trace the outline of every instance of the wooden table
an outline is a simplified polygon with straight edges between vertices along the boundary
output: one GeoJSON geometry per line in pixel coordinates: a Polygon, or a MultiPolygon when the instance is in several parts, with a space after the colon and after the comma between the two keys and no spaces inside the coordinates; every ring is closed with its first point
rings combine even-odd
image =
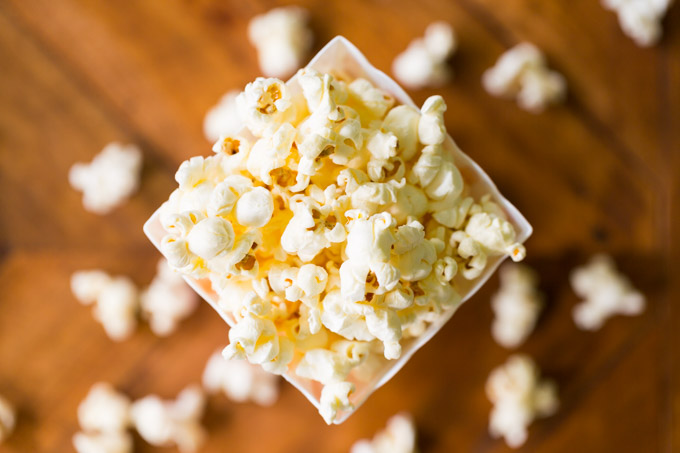
{"type": "MultiPolygon", "coordinates": [[[[523,451],[646,452],[680,450],[678,340],[678,243],[671,230],[680,220],[680,7],[674,6],[665,20],[665,39],[656,48],[640,50],[620,30],[615,16],[593,0],[550,1],[522,0],[388,1],[307,1],[317,39],[315,50],[339,33],[353,41],[376,66],[388,71],[393,58],[434,19],[446,20],[455,26],[461,45],[454,60],[455,80],[442,89],[412,92],[417,104],[436,91],[448,102],[447,123],[452,136],[489,174],[532,223],[536,232],[529,241],[527,262],[538,270],[549,303],[534,334],[523,347],[560,386],[561,408],[555,416],[534,423],[523,451]],[[538,45],[569,83],[568,102],[537,116],[522,111],[514,103],[489,97],[480,86],[480,76],[505,49],[525,39],[538,45]],[[577,299],[566,281],[569,270],[600,250],[609,252],[649,299],[644,315],[633,318],[616,317],[595,334],[577,330],[570,316],[577,299]]],[[[1,0],[0,4],[0,270],[0,392],[19,407],[17,431],[0,450],[10,452],[70,452],[71,437],[77,429],[76,408],[94,381],[109,381],[135,399],[152,392],[170,398],[188,383],[198,381],[209,354],[227,343],[227,329],[205,304],[169,338],[157,338],[144,326],[123,343],[110,342],[87,308],[74,301],[68,286],[72,271],[96,267],[132,276],[140,286],[150,282],[159,255],[142,234],[141,225],[174,187],[173,173],[183,159],[211,151],[202,134],[202,115],[229,89],[240,88],[259,75],[255,54],[246,39],[247,19],[276,5],[268,1],[166,0],[152,1],[1,0]],[[79,194],[67,185],[67,171],[75,161],[87,161],[112,139],[141,145],[145,160],[141,191],[128,203],[104,218],[83,211],[79,194]]],[[[328,428],[303,396],[286,383],[274,408],[232,403],[222,396],[210,399],[205,422],[211,436],[203,452],[344,452],[357,439],[372,436],[392,414],[405,409],[415,415],[422,452],[494,452],[508,449],[488,436],[486,426],[490,405],[483,392],[486,375],[510,355],[491,340],[489,298],[499,285],[494,277],[408,365],[343,425],[328,428]]],[[[138,437],[135,451],[154,451],[138,437]]]]}

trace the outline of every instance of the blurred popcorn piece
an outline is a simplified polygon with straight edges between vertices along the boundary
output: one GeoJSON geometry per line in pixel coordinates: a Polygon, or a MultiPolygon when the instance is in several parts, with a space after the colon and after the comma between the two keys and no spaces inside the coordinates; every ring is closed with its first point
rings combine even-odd
{"type": "Polygon", "coordinates": [[[233,136],[239,133],[244,126],[244,124],[239,115],[236,103],[236,98],[240,92],[234,90],[226,93],[214,107],[206,114],[203,125],[205,137],[212,142],[216,142],[223,136],[233,136]]]}
{"type": "Polygon", "coordinates": [[[386,428],[382,431],[376,434],[372,440],[361,440],[355,443],[352,447],[350,453],[414,453],[417,451],[416,446],[416,429],[412,417],[406,413],[401,413],[394,416],[388,420],[386,428]]]}
{"type": "Polygon", "coordinates": [[[83,432],[76,433],[73,438],[73,445],[78,453],[127,453],[132,451],[132,438],[126,430],[130,423],[130,401],[126,396],[118,392],[108,383],[100,382],[93,386],[87,396],[78,407],[78,421],[83,432]]]}
{"type": "Polygon", "coordinates": [[[250,21],[248,29],[248,37],[250,41],[257,50],[259,65],[264,75],[271,77],[285,78],[293,74],[304,62],[313,42],[313,35],[308,26],[308,13],[305,9],[294,6],[274,8],[264,14],[255,17],[250,21]]]}
{"type": "Polygon", "coordinates": [[[69,183],[75,189],[83,193],[83,204],[85,209],[96,214],[107,214],[133,194],[138,189],[142,162],[142,153],[136,145],[123,145],[116,142],[111,142],[89,163],[77,163],[72,166],[69,172],[69,183]]]}
{"type": "Polygon", "coordinates": [[[227,397],[236,402],[245,402],[249,400],[263,406],[270,406],[277,401],[279,392],[278,383],[279,379],[276,375],[266,372],[260,367],[241,360],[226,360],[218,350],[210,357],[203,374],[203,386],[209,394],[216,393],[222,391],[227,397]]]}
{"type": "Polygon", "coordinates": [[[139,302],[137,288],[129,278],[122,276],[112,277],[100,270],[92,270],[90,271],[79,271],[74,273],[71,278],[71,290],[75,297],[84,305],[95,304],[93,312],[94,316],[103,326],[108,336],[115,341],[121,341],[129,337],[137,325],[137,314],[139,302]]]}
{"type": "Polygon", "coordinates": [[[78,408],[78,420],[82,429],[86,431],[105,432],[122,431],[126,429],[130,422],[129,416],[130,406],[130,400],[124,395],[118,392],[109,384],[104,382],[99,382],[92,387],[85,400],[82,401],[78,408]]]}
{"type": "Polygon", "coordinates": [[[566,83],[562,75],[555,71],[549,70],[544,56],[540,50],[530,43],[521,43],[503,54],[494,66],[483,73],[482,82],[487,92],[497,97],[516,98],[518,105],[522,108],[533,113],[541,113],[548,105],[561,101],[564,97],[566,89],[566,83]]]}
{"type": "Polygon", "coordinates": [[[668,9],[674,0],[601,0],[604,7],[617,13],[618,17],[619,23],[624,33],[634,40],[637,45],[641,47],[650,47],[657,43],[661,37],[662,33],[661,22],[668,9]]]}
{"type": "Polygon", "coordinates": [[[499,292],[493,296],[491,302],[495,317],[492,326],[492,335],[496,342],[506,348],[514,348],[522,344],[533,330],[538,317],[543,306],[542,298],[537,289],[537,277],[534,271],[527,266],[519,264],[505,264],[500,271],[500,278],[501,284],[499,292]]]}
{"type": "Polygon", "coordinates": [[[409,88],[416,89],[441,86],[451,79],[452,73],[447,61],[456,50],[457,42],[454,30],[449,24],[440,21],[430,24],[425,31],[424,36],[411,42],[405,51],[398,55],[393,62],[392,71],[397,79],[409,88]]]}
{"type": "Polygon", "coordinates": [[[621,314],[631,316],[640,314],[645,309],[645,297],[634,288],[626,276],[618,272],[611,257],[604,255],[597,255],[591,259],[590,264],[574,269],[570,276],[571,285],[575,293],[585,300],[573,308],[573,317],[577,326],[584,330],[598,330],[607,318],[617,314],[621,314]]]}
{"type": "Polygon", "coordinates": [[[12,432],[14,428],[16,422],[16,418],[15,411],[10,402],[1,396],[0,397],[0,443],[7,439],[12,432]]]}
{"type": "Polygon", "coordinates": [[[187,317],[195,310],[199,302],[197,295],[186,283],[179,273],[171,269],[164,257],[158,262],[157,273],[150,285],[141,295],[141,305],[142,315],[148,320],[152,331],[158,336],[167,336],[175,330],[178,322],[187,317]]]}
{"type": "Polygon", "coordinates": [[[355,385],[349,382],[341,381],[343,382],[333,382],[325,385],[322,390],[320,398],[320,405],[319,412],[329,426],[336,418],[338,412],[355,408],[348,397],[355,391],[355,385]]]}
{"type": "Polygon", "coordinates": [[[85,433],[79,432],[74,435],[73,440],[74,447],[77,453],[129,453],[133,451],[133,447],[132,436],[126,432],[98,433],[85,433]]]}
{"type": "Polygon", "coordinates": [[[524,355],[517,354],[510,357],[505,364],[492,371],[486,383],[486,394],[494,406],[490,414],[489,429],[491,435],[496,438],[503,436],[508,446],[512,448],[517,448],[524,444],[528,436],[527,429],[534,419],[552,415],[557,409],[559,405],[556,386],[553,382],[540,378],[540,372],[532,359],[524,355]]]}
{"type": "Polygon", "coordinates": [[[176,445],[181,453],[191,453],[197,451],[205,440],[206,432],[199,422],[204,410],[205,398],[199,386],[191,386],[184,389],[174,401],[165,401],[154,395],[150,395],[134,402],[131,409],[131,420],[142,438],[150,444],[156,446],[167,446],[176,445]]]}

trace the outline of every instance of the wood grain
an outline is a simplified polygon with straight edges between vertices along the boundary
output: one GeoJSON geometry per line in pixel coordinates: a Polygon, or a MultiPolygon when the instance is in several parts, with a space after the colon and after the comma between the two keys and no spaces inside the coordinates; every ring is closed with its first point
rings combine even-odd
{"type": "MultiPolygon", "coordinates": [[[[680,296],[678,231],[680,192],[680,8],[672,7],[664,23],[665,37],[654,49],[639,49],[620,31],[615,16],[593,1],[548,2],[532,0],[300,1],[309,10],[316,37],[315,50],[340,33],[356,44],[376,66],[388,72],[393,58],[434,19],[446,20],[455,26],[461,44],[453,62],[455,80],[444,88],[411,93],[418,104],[433,93],[443,94],[448,104],[447,127],[462,149],[478,162],[534,225],[527,262],[537,268],[549,303],[534,334],[523,347],[560,386],[561,408],[555,416],[535,423],[523,451],[680,451],[680,310],[674,305],[680,296]],[[599,250],[614,254],[621,268],[648,297],[648,310],[638,318],[614,318],[597,333],[577,331],[569,315],[577,300],[567,284],[568,271],[599,250]],[[507,47],[527,39],[544,49],[551,65],[567,77],[568,101],[538,116],[523,112],[511,102],[490,97],[480,86],[480,76],[507,47]]],[[[0,224],[0,391],[20,409],[17,431],[1,449],[12,453],[71,451],[71,437],[77,429],[76,408],[94,382],[105,379],[135,398],[151,393],[171,398],[185,385],[198,381],[208,355],[227,342],[227,328],[205,304],[169,338],[158,339],[144,326],[128,341],[114,344],[70,293],[67,280],[74,270],[96,267],[131,276],[140,286],[150,282],[158,255],[141,233],[141,225],[174,188],[173,174],[182,159],[211,152],[201,130],[203,115],[227,90],[240,88],[259,74],[254,52],[244,36],[249,18],[281,3],[270,1],[179,0],[122,2],[86,0],[4,0],[0,4],[0,208],[5,214],[0,224]],[[88,160],[110,140],[138,143],[144,151],[145,165],[141,190],[125,205],[103,218],[83,211],[79,195],[67,186],[67,171],[74,162],[88,160]]],[[[422,452],[508,452],[503,442],[491,439],[485,430],[490,407],[483,390],[487,374],[510,355],[488,335],[492,316],[488,301],[499,282],[493,278],[406,367],[342,426],[327,427],[310,404],[292,387],[284,383],[280,400],[271,408],[232,403],[223,397],[211,397],[205,420],[210,436],[204,452],[344,452],[358,439],[371,436],[397,411],[408,410],[415,416],[422,452]]],[[[135,438],[136,451],[155,451],[139,438],[135,438]]]]}

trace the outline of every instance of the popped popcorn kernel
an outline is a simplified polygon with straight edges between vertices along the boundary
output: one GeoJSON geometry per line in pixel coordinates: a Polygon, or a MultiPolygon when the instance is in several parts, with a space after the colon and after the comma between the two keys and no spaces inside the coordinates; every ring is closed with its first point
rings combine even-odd
{"type": "Polygon", "coordinates": [[[236,101],[239,91],[228,91],[218,102],[205,116],[203,126],[204,135],[210,142],[216,142],[221,137],[234,135],[239,133],[242,129],[244,125],[239,115],[236,101]]]}
{"type": "Polygon", "coordinates": [[[523,355],[517,354],[510,357],[505,364],[493,370],[486,383],[486,394],[494,406],[490,414],[489,431],[494,438],[503,437],[507,445],[513,448],[517,448],[524,444],[528,436],[528,427],[535,419],[549,416],[555,413],[559,405],[555,383],[551,381],[540,378],[540,372],[536,365],[530,357],[523,355]]]}
{"type": "Polygon", "coordinates": [[[157,264],[157,273],[150,285],[140,296],[142,316],[149,320],[151,330],[157,335],[166,336],[174,332],[179,321],[189,316],[197,308],[199,301],[198,296],[186,283],[179,273],[173,270],[163,257],[157,264]]]}
{"type": "Polygon", "coordinates": [[[579,328],[585,330],[598,330],[609,317],[618,314],[633,316],[642,313],[645,307],[645,297],[633,287],[628,278],[617,270],[611,257],[604,255],[595,255],[588,264],[577,268],[571,272],[570,277],[571,286],[576,294],[584,300],[574,308],[573,315],[574,321],[579,328]]]}
{"type": "Polygon", "coordinates": [[[107,335],[114,341],[121,341],[127,339],[134,331],[137,325],[137,314],[139,307],[139,297],[137,288],[129,278],[122,276],[112,277],[100,270],[80,271],[74,273],[71,278],[71,290],[75,297],[84,305],[94,305],[93,312],[94,317],[104,328],[107,335]]]}
{"type": "Polygon", "coordinates": [[[506,348],[514,348],[522,344],[533,330],[543,305],[542,297],[537,288],[537,275],[529,267],[517,264],[506,264],[500,270],[500,279],[501,283],[499,291],[492,298],[491,303],[495,316],[492,326],[492,335],[496,342],[506,348]]]}
{"type": "Polygon", "coordinates": [[[134,426],[142,438],[151,445],[158,446],[167,446],[176,445],[181,453],[192,453],[197,451],[204,442],[206,437],[205,429],[199,424],[204,410],[205,398],[199,387],[195,386],[189,386],[180,392],[175,400],[161,400],[157,395],[150,395],[134,402],[131,407],[131,418],[134,426]]]}
{"type": "Polygon", "coordinates": [[[279,379],[273,374],[266,372],[260,367],[252,365],[245,361],[235,360],[226,360],[218,350],[210,358],[206,365],[202,379],[204,388],[210,393],[222,392],[231,400],[237,402],[245,402],[250,400],[261,406],[270,406],[276,402],[279,393],[278,386],[279,379]]]}
{"type": "Polygon", "coordinates": [[[263,14],[252,18],[248,26],[248,39],[257,49],[259,66],[261,70],[267,77],[285,77],[290,75],[303,64],[305,58],[311,47],[313,36],[308,26],[308,12],[302,8],[293,6],[275,8],[263,14]]]}
{"type": "Polygon", "coordinates": [[[562,75],[555,71],[549,70],[544,56],[540,50],[530,43],[521,43],[506,52],[499,58],[494,67],[490,68],[483,74],[482,83],[487,92],[498,97],[516,98],[518,105],[522,108],[532,113],[540,113],[550,104],[557,103],[565,97],[566,83],[562,75]]]}
{"type": "Polygon", "coordinates": [[[424,37],[416,39],[410,43],[406,50],[397,56],[392,65],[392,71],[397,79],[403,84],[412,89],[418,89],[426,87],[435,87],[443,85],[451,79],[452,71],[446,62],[453,54],[457,47],[457,40],[454,30],[449,24],[440,21],[430,24],[425,31],[424,37]]]}
{"type": "Polygon", "coordinates": [[[15,411],[12,405],[4,397],[0,396],[0,443],[7,439],[13,431],[16,423],[16,416],[15,411]]]}
{"type": "Polygon", "coordinates": [[[633,39],[638,46],[643,47],[650,47],[656,44],[662,36],[662,20],[674,0],[656,0],[652,1],[644,0],[602,0],[602,4],[605,8],[616,12],[621,28],[626,35],[633,39]]]}
{"type": "Polygon", "coordinates": [[[413,420],[409,413],[400,413],[390,418],[387,422],[385,429],[377,433],[372,440],[363,439],[353,443],[350,453],[414,453],[417,451],[416,440],[416,428],[413,420]]]}
{"type": "Polygon", "coordinates": [[[222,374],[228,368],[244,377],[251,366],[259,366],[266,372],[314,381],[322,385],[320,412],[327,422],[353,407],[350,395],[354,388],[387,361],[401,358],[402,349],[461,303],[460,286],[482,275],[489,261],[507,254],[520,261],[525,253],[505,212],[486,195],[473,193],[450,150],[453,142],[447,135],[444,119],[446,104],[441,96],[428,97],[421,109],[395,104],[395,97],[365,79],[302,68],[290,82],[260,78],[249,84],[236,100],[245,129],[218,137],[210,157],[193,157],[181,165],[176,175],[178,187],[158,212],[166,235],[159,245],[171,268],[186,276],[201,280],[216,293],[218,309],[230,320],[229,343],[221,352],[224,359],[212,358],[204,374],[206,389],[232,391],[236,398],[251,398],[245,379],[230,383],[222,374]]]}
{"type": "Polygon", "coordinates": [[[108,383],[102,382],[93,385],[86,397],[78,407],[78,421],[83,432],[76,433],[73,438],[74,449],[79,453],[128,453],[132,451],[132,437],[126,430],[131,425],[130,412],[131,402],[126,396],[118,392],[108,383]]]}
{"type": "Polygon", "coordinates": [[[105,215],[121,204],[137,191],[139,184],[142,162],[142,153],[136,145],[123,145],[115,141],[105,146],[101,152],[89,163],[76,163],[70,169],[68,177],[70,186],[83,193],[83,205],[86,210],[96,214],[105,215]]]}

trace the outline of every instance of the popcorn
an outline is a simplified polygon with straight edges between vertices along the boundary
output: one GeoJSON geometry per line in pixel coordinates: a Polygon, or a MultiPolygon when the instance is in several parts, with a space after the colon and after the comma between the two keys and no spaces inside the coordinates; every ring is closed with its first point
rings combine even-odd
{"type": "Polygon", "coordinates": [[[266,189],[262,187],[257,187],[242,195],[239,199],[236,205],[236,216],[238,223],[244,226],[257,228],[265,226],[271,218],[274,210],[273,202],[273,198],[270,192],[266,189]]]}
{"type": "Polygon", "coordinates": [[[320,401],[320,413],[328,425],[336,418],[338,411],[348,410],[352,409],[353,406],[349,399],[349,395],[353,393],[355,389],[354,383],[346,382],[336,382],[325,385],[322,391],[320,401]]]}
{"type": "Polygon", "coordinates": [[[72,166],[68,176],[70,185],[75,189],[83,193],[83,205],[86,210],[98,214],[107,214],[131,196],[138,188],[142,162],[141,151],[134,145],[123,145],[115,141],[105,146],[103,150],[89,163],[77,163],[72,166]]]}
{"type": "MultiPolygon", "coordinates": [[[[330,424],[337,413],[351,408],[353,385],[384,365],[382,361],[401,357],[403,339],[417,337],[462,301],[457,289],[463,280],[479,277],[491,257],[511,253],[517,261],[525,255],[504,212],[486,196],[472,197],[451,152],[444,123],[445,102],[439,95],[428,98],[421,109],[395,104],[394,97],[363,79],[350,79],[303,68],[290,82],[259,78],[238,95],[236,103],[247,130],[219,138],[210,157],[193,157],[181,165],[176,175],[178,187],[158,212],[165,235],[159,246],[172,268],[216,292],[218,309],[230,320],[229,343],[222,352],[224,359],[247,359],[243,366],[260,365],[265,372],[313,380],[323,385],[321,413],[330,424]]],[[[206,370],[206,387],[236,386],[246,399],[250,387],[243,383],[223,384],[222,369],[237,367],[213,359],[206,370]]]]}
{"type": "Polygon", "coordinates": [[[248,28],[248,39],[257,49],[260,68],[265,75],[271,77],[285,77],[290,75],[301,66],[312,44],[313,36],[307,24],[309,14],[303,8],[292,6],[272,9],[266,13],[255,17],[250,22],[248,28]]]}
{"type": "Polygon", "coordinates": [[[349,453],[414,453],[417,451],[416,444],[416,429],[412,417],[406,413],[400,413],[390,418],[385,429],[377,433],[372,440],[362,440],[355,442],[349,453]]]}
{"type": "Polygon", "coordinates": [[[187,317],[197,308],[199,300],[195,292],[186,284],[181,275],[168,266],[167,261],[163,258],[158,262],[156,275],[150,285],[141,295],[141,308],[143,316],[149,320],[151,329],[156,335],[163,336],[171,334],[175,329],[179,321],[187,317]]]}
{"type": "Polygon", "coordinates": [[[369,353],[368,344],[363,342],[341,340],[336,342],[332,345],[330,350],[321,348],[309,350],[305,353],[302,359],[296,369],[296,374],[301,377],[312,379],[325,384],[344,381],[351,370],[361,364],[369,353]]]}
{"type": "Polygon", "coordinates": [[[601,0],[604,7],[617,13],[620,26],[626,35],[632,38],[639,47],[650,47],[657,43],[660,38],[662,33],[661,22],[668,9],[674,0],[601,0]]]}
{"type": "Polygon", "coordinates": [[[101,382],[94,385],[89,392],[86,399],[82,401],[78,408],[78,419],[81,429],[85,432],[79,432],[74,435],[73,440],[74,447],[78,453],[128,453],[132,451],[132,438],[126,430],[130,424],[130,400],[124,395],[115,391],[111,385],[107,383],[101,382]]]}
{"type": "Polygon", "coordinates": [[[440,86],[446,83],[451,77],[451,71],[446,62],[455,51],[457,46],[456,36],[452,27],[446,23],[441,21],[430,24],[425,31],[424,37],[412,41],[404,52],[398,55],[393,62],[392,71],[397,79],[403,84],[410,88],[415,89],[440,86]]]}
{"type": "Polygon", "coordinates": [[[540,50],[530,43],[521,43],[508,51],[500,57],[495,66],[485,72],[482,79],[483,86],[490,94],[500,97],[517,98],[518,105],[522,108],[533,113],[541,113],[547,105],[561,101],[564,97],[566,88],[565,80],[559,73],[549,70],[544,57],[540,50]]]}
{"type": "Polygon", "coordinates": [[[4,398],[0,395],[0,443],[7,439],[14,429],[16,418],[15,411],[11,404],[4,398]]]}
{"type": "Polygon", "coordinates": [[[517,448],[524,444],[528,436],[527,428],[535,418],[551,416],[558,408],[558,401],[555,384],[550,381],[539,379],[539,370],[535,364],[527,355],[512,355],[505,364],[492,371],[486,383],[486,392],[488,397],[494,405],[490,415],[489,430],[493,437],[504,437],[506,444],[512,448],[517,448]]]}
{"type": "Polygon", "coordinates": [[[622,274],[618,272],[612,259],[605,255],[597,255],[591,259],[590,264],[577,268],[571,272],[570,277],[571,286],[576,294],[585,299],[573,309],[573,317],[576,325],[583,330],[598,330],[609,317],[618,314],[632,316],[640,314],[645,309],[645,297],[633,287],[630,281],[622,274]]]}
{"type": "Polygon", "coordinates": [[[249,130],[256,136],[262,137],[270,135],[274,132],[277,124],[281,124],[293,116],[295,108],[292,102],[288,87],[281,80],[274,78],[258,78],[246,86],[244,91],[237,96],[236,101],[239,115],[245,123],[249,130]]]}
{"type": "Polygon", "coordinates": [[[150,395],[134,402],[131,408],[131,420],[142,438],[150,444],[156,446],[165,446],[176,445],[181,453],[189,453],[197,451],[205,440],[206,433],[199,421],[203,414],[205,401],[202,391],[196,386],[189,386],[180,392],[175,400],[165,401],[154,395],[150,395]]]}
{"type": "Polygon", "coordinates": [[[132,436],[128,433],[123,432],[103,433],[87,433],[77,432],[73,438],[73,444],[77,453],[131,453],[133,450],[133,443],[132,436]]]}
{"type": "Polygon", "coordinates": [[[126,396],[118,392],[108,383],[101,382],[96,384],[92,387],[85,400],[82,401],[78,408],[78,420],[81,427],[84,431],[105,432],[111,432],[124,431],[128,426],[130,422],[129,416],[130,406],[130,401],[126,396]]]}
{"type": "Polygon", "coordinates": [[[542,298],[537,289],[537,276],[531,269],[525,266],[514,264],[509,264],[502,267],[500,273],[501,286],[499,292],[493,296],[491,302],[495,315],[494,321],[492,325],[492,334],[496,342],[506,348],[514,348],[522,344],[532,331],[543,306],[542,298]]]}
{"type": "Polygon", "coordinates": [[[236,101],[239,91],[228,91],[220,100],[206,115],[204,119],[203,128],[205,137],[212,142],[216,142],[221,137],[237,135],[244,127],[243,123],[239,115],[236,101]]]}
{"type": "Polygon", "coordinates": [[[95,304],[93,312],[95,319],[102,324],[108,336],[115,341],[121,341],[129,337],[137,326],[137,313],[139,302],[137,289],[130,279],[122,276],[116,277],[110,277],[105,272],[98,270],[91,271],[79,271],[74,273],[71,278],[71,289],[75,297],[84,305],[95,304]]]}
{"type": "Polygon", "coordinates": [[[238,402],[243,402],[250,400],[262,406],[270,406],[275,403],[278,398],[278,378],[273,374],[263,371],[261,368],[240,360],[225,360],[218,351],[210,357],[203,374],[203,387],[210,393],[216,393],[221,391],[232,400],[238,402]]]}

